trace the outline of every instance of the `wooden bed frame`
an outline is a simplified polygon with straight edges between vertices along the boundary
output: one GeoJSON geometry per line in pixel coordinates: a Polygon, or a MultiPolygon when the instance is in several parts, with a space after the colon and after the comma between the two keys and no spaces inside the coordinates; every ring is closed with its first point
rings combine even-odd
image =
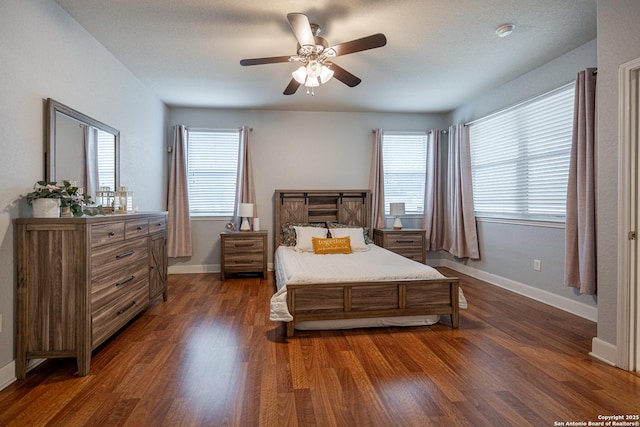
{"type": "MultiPolygon", "coordinates": [[[[426,279],[383,280],[370,282],[325,283],[309,284],[287,284],[287,302],[289,311],[293,318],[287,325],[287,337],[293,337],[296,322],[305,321],[407,316],[420,315],[450,315],[452,328],[459,327],[459,278],[426,279]]],[[[364,228],[372,235],[369,218],[371,203],[370,192],[366,190],[275,190],[275,211],[274,252],[282,242],[282,226],[289,223],[303,224],[333,222],[364,228]]]]}

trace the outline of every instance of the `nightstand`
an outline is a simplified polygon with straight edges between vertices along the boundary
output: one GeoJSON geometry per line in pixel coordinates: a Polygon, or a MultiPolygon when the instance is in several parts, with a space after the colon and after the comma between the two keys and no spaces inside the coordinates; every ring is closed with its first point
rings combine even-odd
{"type": "Polygon", "coordinates": [[[425,229],[402,229],[398,230],[392,229],[374,229],[374,243],[377,245],[408,258],[421,263],[425,263],[425,229]]]}
{"type": "Polygon", "coordinates": [[[221,280],[225,280],[228,275],[232,273],[261,273],[266,280],[267,274],[267,231],[249,231],[247,232],[223,232],[220,234],[221,242],[221,280]]]}

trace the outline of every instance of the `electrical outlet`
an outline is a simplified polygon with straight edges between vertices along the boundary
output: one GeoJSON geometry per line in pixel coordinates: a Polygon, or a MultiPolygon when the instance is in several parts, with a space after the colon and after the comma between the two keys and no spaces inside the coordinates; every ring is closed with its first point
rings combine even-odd
{"type": "Polygon", "coordinates": [[[541,260],[534,259],[533,264],[533,269],[536,271],[541,271],[541,260]]]}

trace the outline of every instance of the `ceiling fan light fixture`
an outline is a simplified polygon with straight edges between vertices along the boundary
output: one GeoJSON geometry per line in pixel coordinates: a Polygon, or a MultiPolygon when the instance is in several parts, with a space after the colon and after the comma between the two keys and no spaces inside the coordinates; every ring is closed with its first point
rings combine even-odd
{"type": "Polygon", "coordinates": [[[305,65],[301,66],[292,73],[292,77],[300,84],[305,84],[305,82],[307,78],[307,73],[305,65]]]}
{"type": "Polygon", "coordinates": [[[515,27],[515,25],[510,23],[506,23],[501,25],[496,28],[495,32],[497,36],[502,38],[505,37],[509,36],[513,31],[515,27]]]}
{"type": "Polygon", "coordinates": [[[318,77],[314,77],[308,76],[304,84],[307,87],[316,87],[320,86],[320,82],[318,77]]]}
{"type": "Polygon", "coordinates": [[[323,85],[324,84],[330,80],[333,76],[335,72],[328,67],[324,65],[323,65],[321,69],[320,76],[319,75],[320,81],[323,85]]]}

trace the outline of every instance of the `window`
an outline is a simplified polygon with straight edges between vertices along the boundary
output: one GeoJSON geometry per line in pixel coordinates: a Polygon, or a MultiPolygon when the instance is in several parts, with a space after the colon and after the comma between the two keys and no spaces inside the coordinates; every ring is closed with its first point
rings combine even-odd
{"type": "Polygon", "coordinates": [[[470,124],[470,141],[475,214],[480,217],[492,217],[531,220],[547,220],[564,221],[566,213],[566,195],[573,124],[574,84],[572,83],[554,91],[470,124]]]}
{"type": "Polygon", "coordinates": [[[239,145],[240,139],[240,130],[202,130],[188,129],[187,153],[188,163],[188,184],[190,211],[191,216],[230,216],[234,215],[239,145]]]}
{"type": "Polygon", "coordinates": [[[113,134],[97,129],[97,147],[98,167],[99,187],[108,187],[113,191],[118,190],[115,186],[115,168],[116,163],[115,154],[115,138],[113,134]]]}
{"type": "Polygon", "coordinates": [[[424,208],[425,175],[426,171],[426,149],[427,133],[418,133],[383,132],[382,140],[383,152],[383,158],[385,205],[385,214],[389,215],[389,203],[405,202],[405,214],[423,214],[424,208]]]}

